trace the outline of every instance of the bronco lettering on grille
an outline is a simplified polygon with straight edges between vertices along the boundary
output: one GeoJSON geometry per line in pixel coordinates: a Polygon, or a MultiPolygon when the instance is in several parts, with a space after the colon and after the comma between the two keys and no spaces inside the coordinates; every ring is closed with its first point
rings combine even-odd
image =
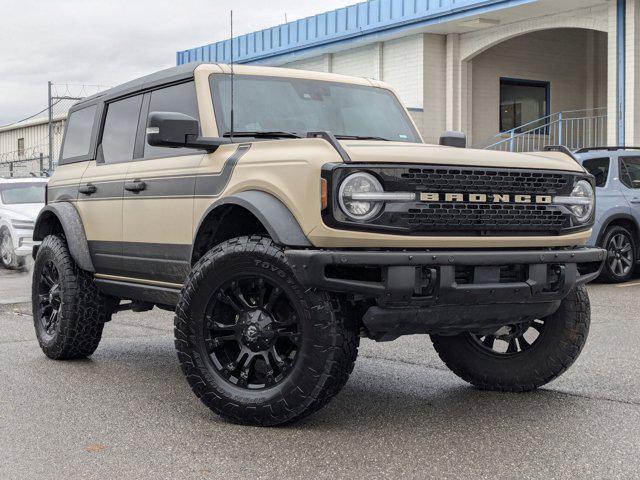
{"type": "Polygon", "coordinates": [[[543,204],[548,205],[553,203],[553,196],[545,195],[511,194],[501,194],[453,193],[434,193],[420,192],[420,200],[423,202],[442,202],[465,203],[474,203],[485,204],[489,203],[498,204],[506,203],[527,204],[543,204]]]}

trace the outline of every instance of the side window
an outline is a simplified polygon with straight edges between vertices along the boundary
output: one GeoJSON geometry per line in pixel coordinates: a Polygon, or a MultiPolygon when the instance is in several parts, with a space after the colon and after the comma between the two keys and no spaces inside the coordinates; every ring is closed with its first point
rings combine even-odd
{"type": "Polygon", "coordinates": [[[133,157],[136,136],[142,101],[142,95],[138,95],[111,103],[107,107],[107,112],[102,137],[102,151],[105,164],[131,161],[133,157]]]}
{"type": "Polygon", "coordinates": [[[596,183],[596,187],[605,187],[607,182],[610,166],[610,158],[595,158],[583,161],[583,166],[587,171],[595,177],[596,183]]]}
{"type": "Polygon", "coordinates": [[[620,179],[623,184],[632,189],[640,189],[640,157],[621,157],[621,166],[620,179]]]}
{"type": "MultiPolygon", "coordinates": [[[[149,108],[149,112],[175,112],[185,114],[199,120],[199,116],[195,85],[193,81],[156,90],[151,93],[149,108]]],[[[153,147],[145,142],[144,153],[144,158],[150,158],[167,157],[200,153],[201,151],[186,148],[176,149],[160,147],[153,147]]]]}
{"type": "Polygon", "coordinates": [[[69,116],[66,133],[63,144],[61,157],[63,160],[86,156],[89,152],[91,143],[91,136],[93,128],[97,106],[93,105],[73,112],[69,116]]]}

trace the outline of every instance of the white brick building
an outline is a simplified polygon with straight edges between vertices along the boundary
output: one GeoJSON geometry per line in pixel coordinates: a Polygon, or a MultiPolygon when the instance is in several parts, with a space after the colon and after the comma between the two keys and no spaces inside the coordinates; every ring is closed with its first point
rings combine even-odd
{"type": "MultiPolygon", "coordinates": [[[[640,144],[640,62],[635,60],[640,48],[640,0],[371,0],[366,2],[237,37],[233,43],[235,60],[242,62],[336,72],[384,80],[394,87],[410,110],[427,141],[435,142],[443,130],[461,130],[467,133],[471,144],[485,147],[497,142],[503,142],[493,148],[534,150],[551,143],[561,143],[573,147],[600,144],[640,144]]],[[[177,53],[178,64],[196,61],[229,62],[232,42],[224,41],[177,53]]]]}

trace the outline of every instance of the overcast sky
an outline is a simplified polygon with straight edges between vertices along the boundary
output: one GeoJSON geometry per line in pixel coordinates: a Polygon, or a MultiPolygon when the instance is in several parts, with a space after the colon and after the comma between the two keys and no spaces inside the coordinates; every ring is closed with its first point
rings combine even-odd
{"type": "Polygon", "coordinates": [[[112,86],[145,74],[174,65],[176,51],[215,42],[229,37],[229,11],[233,8],[237,35],[284,23],[286,13],[289,21],[354,3],[355,0],[0,0],[0,125],[20,120],[47,107],[47,80],[62,84],[95,84],[112,86]]]}

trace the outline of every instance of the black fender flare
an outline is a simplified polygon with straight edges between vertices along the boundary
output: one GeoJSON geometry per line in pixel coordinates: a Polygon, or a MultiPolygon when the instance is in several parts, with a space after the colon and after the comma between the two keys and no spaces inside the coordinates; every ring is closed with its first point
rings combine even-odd
{"type": "Polygon", "coordinates": [[[75,207],[70,202],[60,202],[47,205],[43,209],[39,214],[34,227],[33,239],[36,241],[42,241],[48,235],[52,233],[51,226],[51,221],[55,218],[61,225],[72,257],[80,269],[93,273],[95,270],[91,257],[87,239],[81,218],[75,207]]]}
{"type": "Polygon", "coordinates": [[[194,236],[194,242],[198,235],[203,223],[210,213],[221,207],[234,205],[243,207],[255,216],[265,228],[274,242],[280,245],[294,247],[312,247],[295,217],[285,205],[273,195],[262,191],[251,190],[242,192],[219,199],[210,206],[200,220],[194,236]]]}

